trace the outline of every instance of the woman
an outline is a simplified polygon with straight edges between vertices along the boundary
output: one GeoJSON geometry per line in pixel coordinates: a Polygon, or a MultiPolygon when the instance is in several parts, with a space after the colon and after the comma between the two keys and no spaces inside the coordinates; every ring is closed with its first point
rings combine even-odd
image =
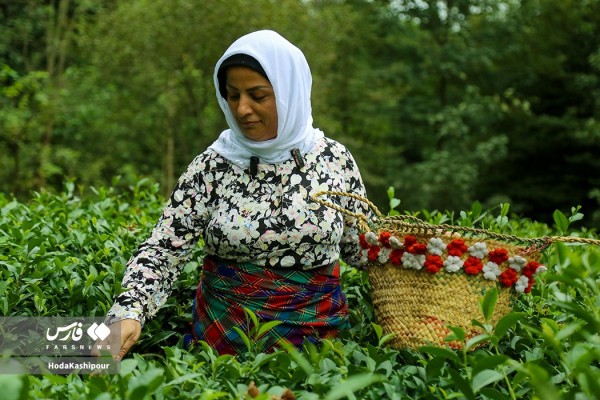
{"type": "MultiPolygon", "coordinates": [[[[312,79],[306,59],[301,51],[277,33],[264,30],[243,36],[232,44],[216,64],[214,76],[217,98],[229,126],[209,148],[194,159],[180,179],[151,235],[129,261],[122,285],[128,290],[118,296],[107,317],[110,323],[119,322],[121,331],[121,358],[139,337],[144,320],[153,316],[166,301],[172,285],[200,237],[204,240],[205,257],[202,274],[194,302],[194,339],[205,341],[220,353],[235,354],[243,345],[234,327],[245,329],[246,320],[243,309],[248,307],[263,321],[276,320],[283,321],[269,333],[267,347],[275,346],[282,339],[299,346],[306,339],[314,341],[321,337],[333,336],[347,324],[347,301],[340,288],[340,258],[356,266],[359,262],[357,220],[311,200],[311,194],[325,190],[351,192],[364,197],[365,191],[358,169],[351,155],[344,146],[328,138],[312,125],[310,96],[312,79]]],[[[368,213],[363,205],[344,197],[328,200],[350,211],[368,213]]]]}

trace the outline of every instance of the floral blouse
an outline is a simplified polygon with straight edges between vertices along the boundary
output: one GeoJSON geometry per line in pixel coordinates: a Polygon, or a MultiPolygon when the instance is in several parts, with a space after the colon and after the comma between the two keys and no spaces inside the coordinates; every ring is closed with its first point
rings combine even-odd
{"type": "MultiPolygon", "coordinates": [[[[351,154],[344,146],[331,139],[323,138],[303,158],[305,165],[300,168],[293,159],[277,164],[259,164],[255,177],[209,149],[196,157],[179,180],[152,233],[128,262],[123,284],[127,290],[118,296],[107,317],[109,322],[130,318],[144,323],[146,318],[152,317],[166,301],[172,286],[200,237],[203,239],[205,253],[222,259],[249,262],[266,267],[311,269],[336,262],[341,258],[349,264],[357,266],[361,263],[357,219],[311,200],[311,195],[320,191],[340,191],[365,196],[365,190],[359,171],[351,154]]],[[[368,215],[369,211],[366,204],[346,196],[325,195],[323,199],[352,212],[368,215]]]]}

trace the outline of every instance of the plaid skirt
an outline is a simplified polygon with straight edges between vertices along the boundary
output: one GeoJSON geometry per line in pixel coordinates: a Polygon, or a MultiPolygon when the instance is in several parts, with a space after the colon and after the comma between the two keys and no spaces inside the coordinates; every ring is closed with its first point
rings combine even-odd
{"type": "Polygon", "coordinates": [[[307,271],[282,268],[267,268],[248,263],[238,263],[206,257],[200,282],[197,289],[193,309],[193,340],[201,340],[206,342],[221,354],[236,354],[247,349],[234,327],[238,327],[244,332],[248,332],[248,322],[243,308],[253,311],[261,323],[277,320],[282,322],[268,332],[265,338],[264,351],[272,350],[283,340],[299,347],[307,340],[314,343],[320,339],[336,336],[340,330],[348,326],[348,308],[346,298],[340,287],[340,265],[337,263],[307,271]]]}

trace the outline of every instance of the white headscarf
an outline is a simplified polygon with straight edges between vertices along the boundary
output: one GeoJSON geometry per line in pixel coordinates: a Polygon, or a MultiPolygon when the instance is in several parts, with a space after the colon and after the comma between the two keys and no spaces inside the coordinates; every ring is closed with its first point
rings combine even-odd
{"type": "Polygon", "coordinates": [[[217,62],[213,77],[216,90],[217,99],[229,126],[209,148],[242,168],[249,167],[251,155],[259,157],[261,163],[279,163],[292,158],[291,150],[297,148],[302,155],[308,153],[323,135],[321,131],[312,127],[311,91],[312,79],[308,64],[301,50],[274,31],[262,30],[243,36],[234,42],[217,62]],[[261,65],[274,89],[278,119],[277,137],[266,141],[253,141],[244,136],[230,110],[226,100],[220,95],[217,75],[221,63],[233,54],[245,54],[254,57],[261,65]]]}

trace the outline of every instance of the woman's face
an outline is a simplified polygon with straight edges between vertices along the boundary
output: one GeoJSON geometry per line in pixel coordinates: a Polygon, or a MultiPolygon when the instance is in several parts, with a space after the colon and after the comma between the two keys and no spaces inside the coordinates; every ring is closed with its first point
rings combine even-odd
{"type": "Polygon", "coordinates": [[[226,76],[227,103],[241,130],[247,138],[256,141],[263,141],[275,138],[277,134],[278,120],[275,95],[273,88],[269,81],[259,73],[249,68],[240,66],[227,67],[226,76]]]}

